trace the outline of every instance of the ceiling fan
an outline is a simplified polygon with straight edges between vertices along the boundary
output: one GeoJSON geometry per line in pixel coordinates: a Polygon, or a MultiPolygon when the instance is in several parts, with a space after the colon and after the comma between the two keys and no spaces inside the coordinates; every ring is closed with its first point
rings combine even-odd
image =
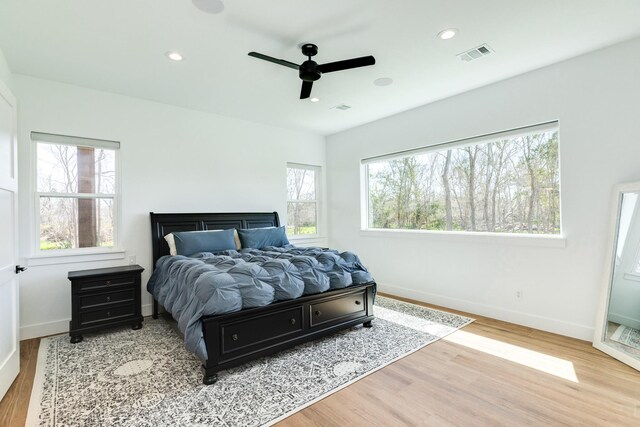
{"type": "Polygon", "coordinates": [[[376,64],[374,56],[368,56],[344,60],[323,64],[318,64],[310,58],[318,54],[318,47],[312,43],[302,44],[301,48],[303,55],[307,56],[308,60],[299,65],[282,59],[279,59],[255,52],[251,52],[247,55],[298,70],[300,79],[303,81],[300,95],[300,99],[310,98],[313,82],[319,79],[323,73],[327,73],[372,65],[376,64]]]}

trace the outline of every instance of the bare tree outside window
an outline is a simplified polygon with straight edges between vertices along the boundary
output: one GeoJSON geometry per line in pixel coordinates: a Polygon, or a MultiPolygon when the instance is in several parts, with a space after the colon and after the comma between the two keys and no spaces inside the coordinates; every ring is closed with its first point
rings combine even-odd
{"type": "Polygon", "coordinates": [[[115,150],[102,148],[37,142],[37,194],[39,209],[40,250],[64,249],[114,246],[114,204],[116,188],[116,173],[115,150]]]}
{"type": "Polygon", "coordinates": [[[286,232],[290,235],[314,235],[318,233],[317,224],[317,190],[318,168],[314,167],[294,166],[287,167],[287,197],[288,201],[287,210],[288,223],[286,232]]]}
{"type": "Polygon", "coordinates": [[[495,232],[540,234],[560,234],[560,199],[558,145],[558,131],[548,131],[497,140],[493,142],[435,151],[426,151],[406,157],[365,164],[368,181],[368,228],[495,232]]]}

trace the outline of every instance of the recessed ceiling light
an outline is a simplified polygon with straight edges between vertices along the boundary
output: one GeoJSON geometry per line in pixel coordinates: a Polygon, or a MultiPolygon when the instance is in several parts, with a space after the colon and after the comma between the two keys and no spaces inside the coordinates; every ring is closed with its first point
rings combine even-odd
{"type": "Polygon", "coordinates": [[[442,31],[438,33],[438,37],[443,40],[447,40],[452,38],[456,35],[458,30],[453,28],[449,28],[442,31]]]}
{"type": "Polygon", "coordinates": [[[213,14],[217,14],[221,13],[224,9],[224,3],[220,0],[192,0],[193,3],[197,8],[206,13],[213,14]]]}
{"type": "Polygon", "coordinates": [[[320,99],[316,97],[312,97],[311,99],[310,97],[310,102],[314,102],[313,103],[321,101],[320,100],[320,99]]]}
{"type": "Polygon", "coordinates": [[[387,86],[392,84],[393,82],[393,80],[391,78],[387,77],[384,77],[374,80],[374,85],[379,86],[387,86]]]}
{"type": "Polygon", "coordinates": [[[176,52],[169,51],[164,54],[170,59],[174,61],[182,61],[183,59],[182,55],[176,52]]]}

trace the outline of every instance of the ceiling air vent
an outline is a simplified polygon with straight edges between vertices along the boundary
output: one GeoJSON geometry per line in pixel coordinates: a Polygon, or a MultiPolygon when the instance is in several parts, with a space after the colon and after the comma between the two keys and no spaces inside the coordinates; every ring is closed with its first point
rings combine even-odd
{"type": "Polygon", "coordinates": [[[331,108],[331,109],[342,110],[342,111],[347,110],[353,107],[350,106],[345,104],[340,104],[331,108]]]}
{"type": "Polygon", "coordinates": [[[462,61],[468,62],[482,57],[490,54],[494,51],[486,44],[484,44],[467,51],[457,55],[462,61]]]}

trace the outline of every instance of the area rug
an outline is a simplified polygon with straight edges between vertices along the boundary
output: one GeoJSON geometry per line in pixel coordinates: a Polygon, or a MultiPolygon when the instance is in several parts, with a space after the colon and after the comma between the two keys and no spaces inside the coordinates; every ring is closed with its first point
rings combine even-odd
{"type": "Polygon", "coordinates": [[[630,347],[640,350],[640,331],[636,329],[624,325],[620,325],[613,334],[610,339],[630,347]]]}
{"type": "Polygon", "coordinates": [[[168,320],[146,319],[140,331],[123,328],[85,336],[85,341],[71,345],[67,336],[47,337],[41,341],[36,373],[26,426],[247,426],[270,425],[335,392],[383,367],[440,339],[473,321],[468,318],[378,296],[374,310],[375,317],[372,328],[355,327],[219,373],[219,381],[211,386],[202,386],[199,360],[185,349],[181,337],[168,320]]]}

